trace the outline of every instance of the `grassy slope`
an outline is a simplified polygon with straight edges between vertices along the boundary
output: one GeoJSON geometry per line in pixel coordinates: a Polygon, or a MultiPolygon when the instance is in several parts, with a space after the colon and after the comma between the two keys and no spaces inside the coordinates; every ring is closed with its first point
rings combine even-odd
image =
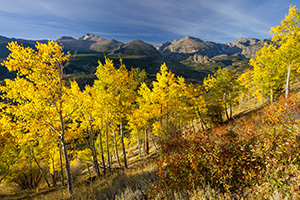
{"type": "MultiPolygon", "coordinates": [[[[127,199],[142,199],[146,196],[153,198],[150,183],[156,180],[156,171],[157,173],[156,158],[160,155],[152,143],[151,146],[150,155],[145,158],[139,156],[137,146],[127,149],[129,168],[125,171],[115,168],[119,167],[115,161],[113,167],[114,169],[108,172],[107,175],[100,180],[89,182],[89,176],[86,169],[82,176],[78,177],[75,183],[75,194],[74,199],[127,199]]],[[[16,189],[12,187],[8,187],[4,185],[0,185],[0,199],[60,199],[68,199],[68,192],[66,187],[58,187],[46,188],[45,184],[39,190],[27,191],[16,191],[16,189]]],[[[268,189],[268,185],[262,185],[251,188],[247,191],[249,199],[265,198],[267,196],[273,199],[284,199],[284,190],[288,190],[293,193],[296,200],[297,196],[297,186],[292,184],[293,185],[285,185],[281,188],[270,191],[268,189]]],[[[195,188],[195,191],[191,191],[189,197],[187,198],[187,194],[180,194],[174,193],[174,199],[231,199],[233,198],[240,199],[235,194],[227,193],[223,193],[208,186],[195,188]]],[[[246,117],[250,112],[255,112],[263,106],[261,104],[250,101],[249,103],[244,105],[242,109],[235,107],[234,112],[236,117],[246,117]]],[[[162,194],[158,194],[155,198],[166,198],[162,194]]],[[[293,87],[296,92],[299,88],[299,84],[293,87]]]]}
{"type": "MultiPolygon", "coordinates": [[[[135,199],[142,199],[146,196],[154,198],[166,199],[164,195],[160,194],[154,197],[151,190],[150,183],[156,180],[157,167],[156,160],[159,155],[159,152],[151,142],[150,155],[145,158],[139,156],[137,145],[127,149],[129,169],[125,171],[118,169],[118,166],[115,160],[113,166],[114,169],[110,171],[100,180],[89,182],[89,176],[85,168],[83,175],[77,178],[74,190],[75,194],[74,199],[124,199],[128,200],[135,199]]],[[[66,187],[58,187],[46,188],[45,183],[39,190],[27,191],[18,191],[14,188],[0,185],[0,199],[45,199],[49,200],[64,199],[68,199],[68,192],[66,187]]],[[[187,198],[187,194],[182,194],[174,193],[174,199],[232,199],[237,194],[223,193],[208,186],[203,187],[205,188],[199,187],[192,191],[191,190],[189,197],[187,198]]],[[[273,191],[274,192],[267,191],[267,185],[263,185],[261,186],[257,186],[248,191],[250,199],[254,199],[265,196],[266,194],[274,199],[283,199],[282,189],[273,191]]],[[[243,109],[238,109],[237,106],[234,110],[235,115],[246,116],[251,112],[255,112],[263,106],[258,103],[248,102],[243,109]]],[[[295,187],[293,186],[285,186],[288,187],[295,187]]]]}
{"type": "MultiPolygon", "coordinates": [[[[151,148],[147,157],[140,157],[137,145],[127,149],[128,163],[128,169],[124,170],[119,168],[119,166],[113,158],[113,163],[112,170],[108,171],[107,176],[102,176],[101,180],[97,180],[90,182],[90,178],[87,169],[83,169],[83,173],[78,177],[74,183],[74,199],[94,199],[98,198],[103,199],[112,199],[116,197],[120,199],[126,197],[126,199],[133,199],[134,196],[140,199],[148,193],[150,193],[148,185],[156,180],[157,167],[155,161],[158,156],[158,151],[151,141],[150,144],[151,148]]],[[[21,191],[16,188],[17,187],[0,184],[0,199],[34,199],[38,200],[43,199],[51,200],[64,199],[68,199],[68,191],[66,186],[64,187],[59,186],[48,188],[45,182],[39,189],[28,191],[21,191]]],[[[92,176],[96,176],[94,172],[92,176]]]]}

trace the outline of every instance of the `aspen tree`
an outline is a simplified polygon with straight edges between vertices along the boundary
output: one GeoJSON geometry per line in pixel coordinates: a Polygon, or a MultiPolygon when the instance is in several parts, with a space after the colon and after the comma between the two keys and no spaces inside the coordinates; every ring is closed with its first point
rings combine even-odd
{"type": "MultiPolygon", "coordinates": [[[[96,80],[94,85],[99,102],[103,103],[103,108],[111,117],[110,121],[112,125],[111,127],[114,134],[117,123],[119,128],[120,133],[124,164],[124,168],[127,168],[127,160],[125,147],[124,140],[124,122],[128,115],[132,109],[132,105],[135,101],[135,95],[134,91],[137,87],[136,83],[134,79],[133,73],[128,71],[120,59],[120,68],[116,69],[111,59],[105,58],[105,64],[99,63],[96,74],[98,80],[96,80]]],[[[116,155],[118,155],[116,141],[116,137],[114,137],[115,141],[115,145],[116,155]]]]}
{"type": "Polygon", "coordinates": [[[86,140],[87,145],[91,152],[93,165],[95,171],[98,179],[100,178],[100,173],[97,155],[96,149],[95,147],[96,133],[99,132],[100,127],[98,125],[99,119],[102,113],[98,111],[101,110],[101,105],[95,103],[96,98],[94,89],[90,86],[86,86],[83,92],[81,92],[79,87],[72,87],[74,95],[76,93],[76,101],[80,109],[77,110],[74,118],[73,119],[73,139],[76,134],[80,134],[76,137],[86,140]]]}
{"type": "Polygon", "coordinates": [[[214,75],[210,75],[203,80],[203,85],[205,89],[209,94],[211,96],[211,100],[216,101],[217,104],[222,103],[226,116],[228,120],[232,118],[232,113],[233,99],[235,98],[237,89],[238,88],[235,75],[233,70],[228,70],[224,68],[223,69],[219,68],[214,75]],[[228,110],[229,108],[229,112],[228,114],[228,110]]]}
{"type": "Polygon", "coordinates": [[[262,87],[268,90],[272,101],[274,95],[278,95],[284,88],[287,98],[289,91],[290,79],[300,73],[299,67],[300,63],[300,43],[300,11],[294,6],[290,6],[288,14],[282,22],[280,26],[273,27],[270,31],[273,35],[271,44],[265,44],[263,48],[256,53],[256,58],[250,60],[250,64],[254,67],[254,80],[258,81],[263,83],[262,87]]]}
{"type": "Polygon", "coordinates": [[[202,100],[200,93],[197,93],[192,85],[187,86],[183,77],[178,77],[176,78],[174,74],[168,70],[166,64],[162,64],[160,70],[157,74],[156,80],[153,81],[153,87],[151,90],[146,84],[142,84],[138,91],[139,97],[137,98],[138,108],[134,112],[132,119],[133,126],[140,128],[144,126],[145,129],[152,127],[154,134],[161,137],[168,136],[166,133],[174,133],[181,128],[182,124],[188,123],[192,119],[196,116],[195,108],[202,109],[203,98],[202,100]],[[196,102],[199,100],[198,105],[196,102]]]}
{"type": "Polygon", "coordinates": [[[76,105],[72,105],[73,101],[72,90],[66,83],[63,72],[64,64],[71,58],[69,53],[65,54],[62,47],[55,42],[50,40],[45,44],[37,42],[36,49],[28,47],[24,47],[16,42],[12,42],[8,44],[8,48],[11,52],[7,58],[2,64],[6,66],[8,70],[17,72],[17,77],[13,80],[5,80],[5,86],[1,87],[4,99],[10,100],[7,104],[6,113],[14,116],[16,123],[20,126],[19,131],[16,135],[18,142],[30,141],[35,135],[53,140],[58,137],[61,144],[65,162],[65,166],[67,174],[69,195],[73,196],[73,186],[66,140],[67,129],[68,123],[77,107],[76,105]]]}

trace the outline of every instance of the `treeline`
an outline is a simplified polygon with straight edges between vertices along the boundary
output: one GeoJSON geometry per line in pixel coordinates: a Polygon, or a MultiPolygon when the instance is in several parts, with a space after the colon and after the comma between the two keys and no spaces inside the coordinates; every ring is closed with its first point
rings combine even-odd
{"type": "Polygon", "coordinates": [[[159,142],[167,141],[177,133],[189,125],[197,122],[202,130],[206,130],[233,117],[233,107],[241,106],[247,101],[253,99],[262,103],[267,100],[273,101],[274,97],[282,94],[284,87],[288,95],[290,82],[296,78],[299,72],[298,68],[300,55],[299,11],[294,7],[290,7],[289,14],[281,25],[272,29],[273,36],[271,44],[267,44],[256,54],[256,58],[250,61],[253,67],[238,75],[233,70],[219,69],[213,74],[204,79],[203,86],[196,87],[191,84],[187,85],[183,77],[175,77],[163,63],[154,81],[149,81],[145,72],[138,69],[127,69],[120,59],[120,66],[115,67],[111,59],[106,58],[104,63],[99,63],[96,74],[97,78],[92,86],[86,86],[82,91],[75,81],[67,81],[63,70],[71,55],[63,52],[63,48],[54,41],[50,41],[46,44],[37,43],[36,48],[24,47],[14,42],[9,43],[8,48],[11,52],[7,59],[2,63],[10,71],[16,71],[17,75],[13,80],[6,80],[0,88],[2,100],[0,122],[0,181],[15,182],[25,189],[37,187],[42,178],[50,186],[55,185],[59,176],[61,184],[65,183],[64,174],[65,169],[70,196],[73,194],[72,164],[78,160],[88,166],[91,162],[98,179],[101,175],[100,168],[104,169],[103,174],[112,167],[111,155],[114,154],[119,167],[128,168],[126,149],[135,142],[140,150],[143,145],[145,150],[140,151],[140,156],[147,155],[149,148],[148,141],[150,137],[157,137],[159,142]],[[122,150],[122,158],[118,153],[122,150]],[[48,179],[51,174],[52,182],[48,179]]]}

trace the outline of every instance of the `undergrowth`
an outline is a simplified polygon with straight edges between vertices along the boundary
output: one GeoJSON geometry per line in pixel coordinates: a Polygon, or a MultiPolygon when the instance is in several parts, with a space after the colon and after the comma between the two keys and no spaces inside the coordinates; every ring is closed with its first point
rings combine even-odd
{"type": "Polygon", "coordinates": [[[200,200],[207,189],[199,189],[199,187],[206,188],[207,185],[219,192],[208,192],[213,196],[207,199],[246,198],[252,199],[261,198],[268,198],[278,199],[281,194],[283,198],[300,198],[295,194],[299,193],[299,169],[300,159],[299,155],[300,149],[299,131],[300,125],[300,98],[293,94],[289,99],[281,98],[275,103],[266,107],[262,110],[253,114],[206,131],[188,132],[182,133],[170,133],[161,144],[162,151],[158,163],[158,181],[154,187],[156,194],[160,194],[154,198],[164,199],[191,198],[196,195],[200,200]]]}

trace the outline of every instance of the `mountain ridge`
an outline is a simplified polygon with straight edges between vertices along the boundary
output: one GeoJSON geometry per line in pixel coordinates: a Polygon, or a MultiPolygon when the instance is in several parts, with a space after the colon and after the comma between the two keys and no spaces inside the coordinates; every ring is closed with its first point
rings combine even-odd
{"type": "MultiPolygon", "coordinates": [[[[198,38],[191,36],[187,36],[180,39],[176,39],[170,43],[169,41],[156,46],[138,39],[134,40],[130,42],[126,43],[121,42],[114,39],[106,39],[100,36],[96,35],[92,33],[88,33],[76,39],[71,36],[63,36],[57,39],[56,41],[63,45],[66,50],[78,51],[88,52],[90,51],[110,53],[115,50],[121,48],[125,45],[135,41],[139,41],[146,44],[150,45],[162,53],[169,51],[173,53],[188,54],[198,53],[215,55],[213,54],[229,54],[240,53],[245,54],[241,52],[250,46],[257,45],[262,46],[264,42],[269,42],[269,39],[265,39],[261,40],[254,38],[239,38],[233,42],[221,43],[217,43],[209,41],[204,41],[198,38]],[[94,47],[101,46],[106,46],[110,47],[106,49],[97,49],[94,47]],[[219,52],[211,52],[214,50],[219,52]]],[[[9,38],[5,36],[0,36],[0,40],[2,44],[4,40],[5,41],[21,41],[26,44],[35,44],[36,40],[28,40],[24,39],[9,38]]],[[[37,40],[41,42],[45,42],[48,40],[37,40]]]]}
{"type": "MultiPolygon", "coordinates": [[[[138,39],[125,43],[112,39],[106,39],[92,33],[88,33],[76,39],[70,36],[62,36],[56,40],[59,44],[63,46],[65,51],[68,51],[75,55],[88,55],[99,54],[115,57],[122,57],[131,56],[138,57],[139,61],[130,63],[130,67],[138,67],[151,65],[152,70],[144,69],[149,73],[153,74],[157,68],[155,65],[165,62],[172,68],[181,75],[186,76],[192,75],[192,72],[198,73],[213,73],[219,66],[224,67],[230,67],[236,69],[242,70],[248,66],[248,60],[255,57],[255,52],[263,47],[264,43],[271,43],[270,39],[240,38],[233,42],[223,43],[217,43],[209,41],[204,41],[196,37],[188,36],[169,42],[165,42],[158,46],[153,45],[138,39]],[[186,69],[191,71],[185,74],[186,69]],[[144,62],[149,62],[150,59],[151,64],[144,62]],[[141,58],[149,58],[147,59],[139,59],[141,58]]],[[[4,36],[0,36],[0,61],[4,59],[8,56],[9,52],[6,47],[8,42],[16,41],[26,46],[34,47],[37,41],[31,40],[9,38],[4,36]]],[[[76,65],[76,73],[84,72],[85,73],[93,73],[98,63],[95,61],[91,61],[86,58],[87,63],[82,62],[76,65]],[[85,69],[94,69],[89,71],[85,69]]],[[[5,69],[1,66],[0,73],[1,71],[0,80],[7,76],[5,69]]],[[[49,40],[39,40],[39,42],[45,43],[49,40]]],[[[68,73],[75,72],[71,68],[68,73]]],[[[201,75],[199,79],[202,79],[204,75],[201,75]]],[[[192,79],[197,78],[197,75],[192,79]]]]}

